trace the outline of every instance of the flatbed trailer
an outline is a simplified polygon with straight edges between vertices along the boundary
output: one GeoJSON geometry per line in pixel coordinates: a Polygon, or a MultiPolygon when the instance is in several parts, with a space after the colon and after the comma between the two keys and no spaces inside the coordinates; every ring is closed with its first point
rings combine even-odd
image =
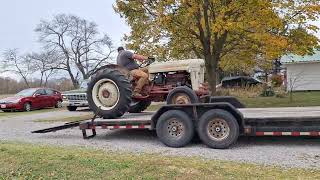
{"type": "Polygon", "coordinates": [[[155,130],[161,142],[170,147],[182,147],[188,144],[194,136],[196,132],[203,143],[212,148],[217,148],[222,149],[230,147],[237,140],[239,136],[315,136],[320,137],[320,110],[312,107],[282,108],[239,108],[239,102],[232,101],[224,102],[211,102],[195,104],[181,105],[165,105],[155,112],[147,112],[136,114],[126,114],[122,117],[117,119],[110,119],[94,118],[90,120],[71,123],[56,127],[35,131],[32,133],[45,133],[75,127],[79,127],[83,134],[83,138],[87,139],[96,136],[96,129],[144,129],[155,130]],[[88,129],[92,134],[90,135],[87,134],[88,129]]]}

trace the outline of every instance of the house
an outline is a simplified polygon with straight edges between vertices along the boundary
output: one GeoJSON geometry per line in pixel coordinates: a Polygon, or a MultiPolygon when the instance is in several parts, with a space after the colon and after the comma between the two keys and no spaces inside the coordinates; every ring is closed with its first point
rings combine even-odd
{"type": "Polygon", "coordinates": [[[297,55],[290,55],[284,56],[281,58],[281,62],[284,67],[286,70],[285,84],[286,84],[287,91],[305,91],[320,90],[320,51],[318,50],[312,55],[299,56],[297,55]]]}

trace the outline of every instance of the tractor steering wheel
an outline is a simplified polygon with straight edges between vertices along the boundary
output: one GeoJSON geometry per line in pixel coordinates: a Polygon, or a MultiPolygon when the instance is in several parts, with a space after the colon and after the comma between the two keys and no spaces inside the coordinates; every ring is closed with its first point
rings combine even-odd
{"type": "Polygon", "coordinates": [[[148,66],[155,62],[155,58],[151,57],[148,57],[148,59],[141,63],[139,65],[140,68],[143,68],[148,66]]]}

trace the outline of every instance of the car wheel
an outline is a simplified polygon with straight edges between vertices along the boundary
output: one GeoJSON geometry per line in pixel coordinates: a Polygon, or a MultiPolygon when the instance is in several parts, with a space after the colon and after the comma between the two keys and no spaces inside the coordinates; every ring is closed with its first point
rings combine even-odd
{"type": "Polygon", "coordinates": [[[61,108],[62,106],[62,101],[58,100],[55,106],[55,108],[61,108]]]}
{"type": "Polygon", "coordinates": [[[31,111],[31,104],[29,103],[25,103],[24,106],[24,111],[28,112],[31,111]]]}

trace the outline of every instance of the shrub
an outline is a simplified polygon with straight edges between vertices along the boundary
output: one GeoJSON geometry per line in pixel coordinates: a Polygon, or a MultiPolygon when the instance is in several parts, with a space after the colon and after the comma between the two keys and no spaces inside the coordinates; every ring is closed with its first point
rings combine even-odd
{"type": "Polygon", "coordinates": [[[271,86],[264,86],[264,87],[260,95],[260,96],[265,97],[271,97],[275,95],[275,93],[271,86]]]}
{"type": "Polygon", "coordinates": [[[282,85],[283,81],[282,77],[279,75],[272,75],[271,80],[273,86],[276,87],[280,87],[282,85]]]}
{"type": "Polygon", "coordinates": [[[275,88],[275,93],[277,98],[283,98],[287,97],[287,93],[283,87],[277,87],[279,88],[275,88]]]}
{"type": "Polygon", "coordinates": [[[250,86],[234,88],[224,88],[218,89],[217,94],[217,95],[224,96],[229,96],[242,97],[247,98],[247,97],[251,98],[258,97],[260,94],[263,88],[263,86],[259,85],[255,86],[250,86]]]}

